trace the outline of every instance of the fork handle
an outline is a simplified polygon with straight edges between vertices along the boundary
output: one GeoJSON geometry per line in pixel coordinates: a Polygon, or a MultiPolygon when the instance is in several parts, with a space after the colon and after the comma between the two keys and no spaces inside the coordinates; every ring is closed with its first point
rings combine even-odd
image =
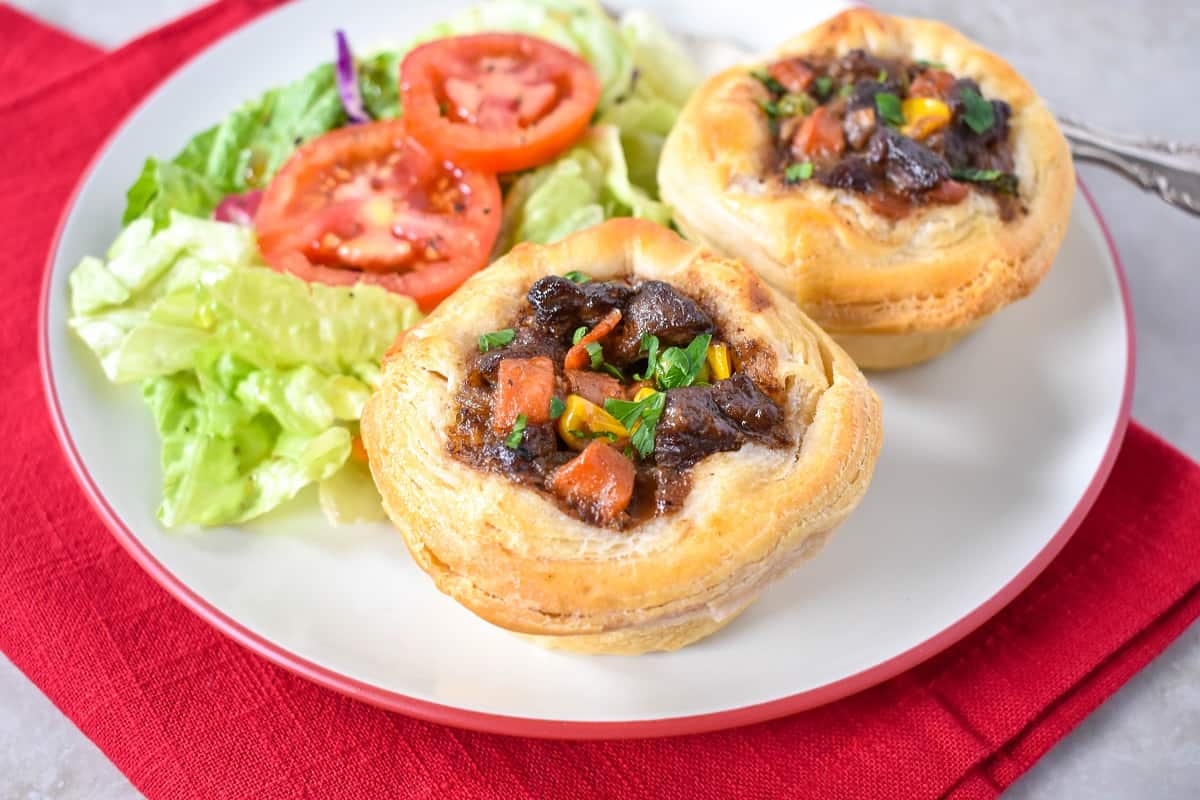
{"type": "Polygon", "coordinates": [[[1170,205],[1200,216],[1200,146],[1163,140],[1124,137],[1100,132],[1067,119],[1060,119],[1059,124],[1070,144],[1075,159],[1093,162],[1109,168],[1127,177],[1146,190],[1156,192],[1170,205]]]}

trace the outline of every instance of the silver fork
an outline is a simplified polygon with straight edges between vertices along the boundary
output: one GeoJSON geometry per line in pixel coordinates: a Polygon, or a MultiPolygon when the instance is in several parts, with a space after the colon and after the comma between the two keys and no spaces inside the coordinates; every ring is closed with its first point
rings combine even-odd
{"type": "MultiPolygon", "coordinates": [[[[1200,215],[1200,145],[1148,138],[1121,136],[1099,131],[1069,119],[1059,117],[1058,122],[1068,141],[1075,159],[1099,164],[1119,173],[1145,190],[1155,192],[1169,204],[1192,214],[1200,215]]],[[[706,74],[750,59],[754,56],[749,50],[727,39],[682,33],[680,38],[706,74]]]]}

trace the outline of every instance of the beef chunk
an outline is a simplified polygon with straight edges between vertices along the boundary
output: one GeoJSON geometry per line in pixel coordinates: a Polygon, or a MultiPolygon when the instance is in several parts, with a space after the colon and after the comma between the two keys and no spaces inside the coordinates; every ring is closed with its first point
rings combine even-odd
{"type": "MultiPolygon", "coordinates": [[[[610,358],[619,364],[627,364],[637,360],[642,336],[647,333],[658,337],[662,348],[673,346],[687,346],[696,335],[713,332],[712,319],[692,300],[678,293],[668,284],[658,281],[645,281],[626,306],[622,322],[613,339],[610,358]]],[[[605,351],[608,355],[611,349],[606,346],[605,351]]]]}
{"type": "Polygon", "coordinates": [[[570,392],[579,395],[593,404],[603,407],[606,399],[611,398],[624,398],[625,392],[620,382],[608,374],[587,370],[580,370],[568,369],[565,373],[566,381],[570,392]]]}
{"type": "Polygon", "coordinates": [[[860,192],[870,192],[878,180],[876,167],[863,157],[853,156],[844,158],[828,170],[821,173],[818,177],[821,183],[831,188],[836,188],[852,190],[860,192]]]}
{"type": "Polygon", "coordinates": [[[767,395],[763,393],[746,373],[738,372],[728,379],[716,383],[712,388],[713,399],[720,411],[746,433],[757,437],[766,437],[772,441],[782,443],[781,437],[787,436],[782,424],[782,411],[767,395]]]}
{"type": "Polygon", "coordinates": [[[517,448],[509,448],[505,443],[506,436],[491,436],[480,448],[475,459],[496,471],[506,474],[527,485],[540,486],[557,467],[570,458],[570,454],[557,452],[556,434],[552,423],[527,425],[521,443],[517,448]]]}
{"type": "Polygon", "coordinates": [[[547,330],[557,337],[562,337],[580,324],[594,325],[612,309],[621,307],[635,291],[629,285],[616,282],[591,282],[580,284],[559,276],[546,276],[535,282],[528,291],[527,298],[533,311],[534,324],[547,330]]]}
{"type": "Polygon", "coordinates": [[[888,73],[882,85],[891,87],[883,90],[894,92],[899,85],[900,76],[895,66],[860,49],[854,49],[835,61],[829,68],[829,74],[841,83],[856,83],[867,80],[875,83],[882,72],[888,73]]]}
{"type": "Polygon", "coordinates": [[[533,358],[546,355],[554,364],[562,364],[567,348],[556,339],[550,339],[525,326],[518,326],[516,330],[517,334],[513,342],[504,347],[492,349],[485,353],[474,355],[468,369],[468,379],[478,384],[491,386],[494,382],[499,362],[507,358],[533,358]]]}
{"type": "Polygon", "coordinates": [[[862,147],[867,143],[877,127],[876,109],[872,107],[863,107],[848,112],[843,121],[843,130],[846,140],[850,147],[857,149],[862,147]]]}
{"type": "Polygon", "coordinates": [[[644,516],[661,515],[673,513],[682,506],[691,488],[690,475],[669,468],[645,466],[639,469],[635,490],[635,497],[639,498],[641,507],[634,511],[644,516]]]}
{"type": "Polygon", "coordinates": [[[882,161],[885,174],[890,184],[898,191],[905,194],[911,194],[926,191],[949,177],[951,169],[944,159],[918,142],[887,128],[880,128],[873,137],[868,148],[867,161],[878,163],[882,161]]]}
{"type": "Polygon", "coordinates": [[[847,111],[869,108],[873,110],[876,106],[875,96],[880,93],[895,93],[895,88],[886,83],[880,83],[873,79],[861,80],[854,84],[852,92],[847,101],[847,111]]]}
{"type": "Polygon", "coordinates": [[[745,439],[739,428],[722,414],[714,399],[713,388],[692,386],[667,390],[664,410],[655,430],[654,458],[657,465],[677,469],[686,469],[714,452],[736,450],[745,439]]]}

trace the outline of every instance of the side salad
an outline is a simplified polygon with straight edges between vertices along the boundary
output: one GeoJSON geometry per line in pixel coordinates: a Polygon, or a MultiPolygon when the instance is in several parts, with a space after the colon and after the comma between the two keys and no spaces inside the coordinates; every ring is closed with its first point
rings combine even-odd
{"type": "Polygon", "coordinates": [[[85,257],[70,276],[70,326],[95,354],[108,380],[139,383],[162,440],[163,497],[158,514],[164,525],[239,523],[267,512],[316,482],[323,507],[334,522],[376,517],[380,511],[356,434],[361,407],[377,383],[380,359],[394,340],[475,271],[520,241],[549,242],[610,217],[637,216],[668,224],[671,211],[659,201],[655,176],[660,146],[699,76],[680,45],[643,11],[611,19],[594,0],[490,0],[424,32],[407,46],[355,58],[339,31],[335,60],[240,107],[167,160],[150,157],[128,192],[122,231],[104,258],[85,257]]]}

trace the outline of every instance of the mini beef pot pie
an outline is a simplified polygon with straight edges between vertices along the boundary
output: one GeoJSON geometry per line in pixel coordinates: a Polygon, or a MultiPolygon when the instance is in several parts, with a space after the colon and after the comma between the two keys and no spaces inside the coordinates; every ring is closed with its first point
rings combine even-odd
{"type": "Polygon", "coordinates": [[[690,238],[742,260],[791,297],[864,367],[885,368],[909,365],[938,356],[997,309],[1032,292],[1050,265],[1065,234],[1075,184],[1068,145],[1041,99],[1008,64],[941,23],[892,17],[855,8],[786,43],[776,54],[756,64],[734,67],[711,78],[694,93],[666,142],[659,170],[660,193],[673,206],[678,227],[690,238]]]}
{"type": "Polygon", "coordinates": [[[636,653],[679,648],[716,631],[754,600],[766,584],[816,552],[859,502],[870,480],[881,442],[880,403],[851,359],[792,303],[736,261],[715,257],[651,222],[613,220],[549,246],[523,245],[470,279],[385,358],[382,383],[362,414],[362,435],[384,504],[415,559],[439,588],[485,620],[550,646],[592,653],[636,653]]]}

